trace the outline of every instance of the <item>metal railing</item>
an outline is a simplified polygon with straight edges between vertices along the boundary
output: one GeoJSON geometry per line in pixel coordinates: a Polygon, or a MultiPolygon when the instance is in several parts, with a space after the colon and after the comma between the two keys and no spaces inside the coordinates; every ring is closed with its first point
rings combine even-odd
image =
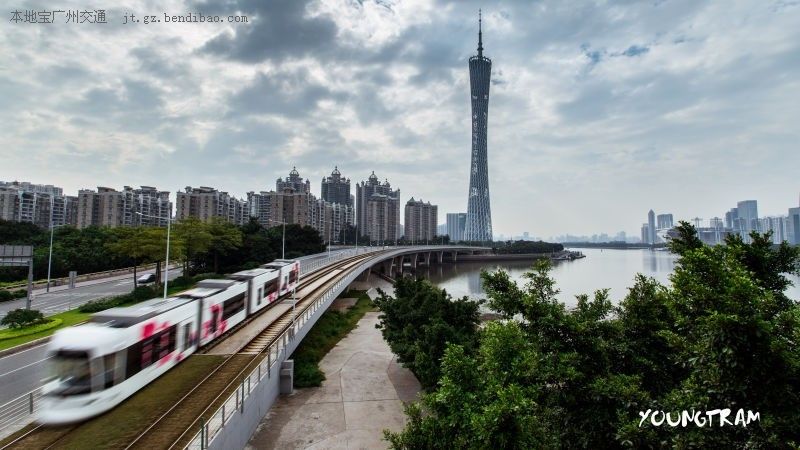
{"type": "Polygon", "coordinates": [[[22,395],[0,406],[0,440],[12,434],[26,425],[31,422],[31,417],[37,412],[41,406],[41,387],[22,395]]]}
{"type": "MultiPolygon", "coordinates": [[[[240,385],[217,410],[213,413],[208,421],[201,423],[200,428],[185,448],[203,450],[207,449],[210,442],[214,440],[236,411],[244,413],[244,403],[251,394],[254,388],[266,377],[279,376],[279,367],[274,367],[287,357],[287,347],[292,343],[299,332],[314,315],[317,311],[335,298],[351,283],[360,275],[360,271],[356,270],[337,282],[322,295],[300,312],[291,325],[276,338],[271,345],[264,349],[257,357],[265,355],[259,363],[242,381],[240,385]]],[[[375,252],[382,248],[373,248],[369,250],[363,250],[359,249],[359,253],[375,252]]],[[[317,266],[313,264],[308,267],[317,266]]]]}

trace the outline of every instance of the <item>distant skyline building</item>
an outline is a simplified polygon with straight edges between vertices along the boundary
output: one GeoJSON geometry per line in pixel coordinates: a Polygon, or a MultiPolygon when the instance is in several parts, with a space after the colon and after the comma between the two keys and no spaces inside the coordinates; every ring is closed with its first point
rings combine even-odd
{"type": "Polygon", "coordinates": [[[750,242],[750,232],[755,231],[759,231],[758,217],[757,200],[746,200],[738,202],[737,207],[739,225],[738,230],[742,238],[746,242],[750,242]]]}
{"type": "Polygon", "coordinates": [[[289,188],[298,193],[311,193],[310,180],[304,180],[299,174],[295,166],[293,168],[289,175],[286,179],[278,178],[276,182],[276,191],[280,192],[287,188],[289,188]]]}
{"type": "Polygon", "coordinates": [[[338,169],[336,165],[330,176],[323,178],[321,184],[321,199],[327,202],[340,204],[354,206],[354,200],[351,194],[351,189],[350,179],[343,177],[338,169]]]}
{"type": "Polygon", "coordinates": [[[214,188],[203,186],[196,188],[187,186],[183,192],[178,192],[176,199],[176,220],[182,220],[193,216],[204,222],[208,222],[215,217],[221,218],[231,223],[239,225],[246,223],[249,219],[248,208],[246,201],[214,188]]]}
{"type": "Polygon", "coordinates": [[[75,226],[77,222],[77,206],[78,198],[74,196],[65,196],[61,188],[50,185],[43,185],[26,182],[6,182],[0,181],[0,219],[11,221],[32,223],[42,228],[48,228],[52,226],[70,225],[75,226]]]}
{"type": "Polygon", "coordinates": [[[657,226],[657,230],[664,230],[669,229],[673,227],[673,214],[658,214],[656,218],[657,226]]]}
{"type": "Polygon", "coordinates": [[[90,226],[128,227],[135,226],[149,226],[166,227],[169,220],[172,216],[172,204],[169,191],[160,191],[156,188],[151,186],[141,186],[138,190],[129,186],[125,186],[119,191],[109,187],[98,186],[97,190],[83,189],[78,192],[76,227],[83,228],[90,226]]]}
{"type": "Polygon", "coordinates": [[[656,243],[657,241],[655,215],[654,211],[651,209],[648,213],[648,222],[647,235],[647,239],[646,243],[652,245],[656,243]]]}
{"type": "Polygon", "coordinates": [[[393,190],[387,179],[382,183],[378,181],[378,178],[373,171],[367,181],[356,184],[357,229],[360,236],[367,236],[372,242],[389,242],[396,241],[401,235],[400,223],[400,189],[393,190]]]}
{"type": "Polygon", "coordinates": [[[489,241],[493,240],[488,171],[488,153],[487,144],[488,122],[488,109],[491,69],[492,61],[483,55],[481,19],[479,10],[479,26],[477,55],[469,58],[469,65],[470,81],[472,122],[470,179],[468,197],[468,204],[464,238],[468,241],[489,241]]]}
{"type": "Polygon", "coordinates": [[[435,237],[438,220],[438,209],[437,205],[433,205],[429,202],[423,202],[422,199],[416,201],[413,197],[405,204],[405,218],[404,222],[405,232],[404,237],[406,242],[419,243],[432,241],[435,237]]]}
{"type": "Polygon", "coordinates": [[[464,240],[464,235],[467,213],[447,213],[446,218],[446,233],[449,237],[451,241],[460,241],[464,240]]]}
{"type": "Polygon", "coordinates": [[[788,213],[786,229],[787,240],[792,244],[796,245],[800,245],[800,206],[798,207],[788,209],[788,213]]]}

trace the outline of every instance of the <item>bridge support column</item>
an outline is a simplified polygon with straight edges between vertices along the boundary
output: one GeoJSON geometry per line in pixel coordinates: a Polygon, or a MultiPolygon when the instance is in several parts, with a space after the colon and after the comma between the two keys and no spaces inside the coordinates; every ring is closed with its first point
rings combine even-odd
{"type": "Polygon", "coordinates": [[[293,360],[287,360],[281,363],[280,371],[279,390],[280,394],[288,395],[293,392],[293,360]]]}
{"type": "Polygon", "coordinates": [[[398,277],[402,276],[403,268],[403,262],[404,258],[402,255],[393,259],[394,277],[398,277]]]}
{"type": "Polygon", "coordinates": [[[435,253],[437,254],[437,260],[438,264],[442,264],[443,262],[443,257],[444,251],[439,251],[435,253]]]}
{"type": "Polygon", "coordinates": [[[367,282],[369,281],[372,269],[370,268],[365,269],[357,278],[358,281],[367,282]]]}
{"type": "Polygon", "coordinates": [[[418,253],[414,253],[414,254],[410,256],[411,262],[411,268],[415,271],[417,267],[418,253]]]}

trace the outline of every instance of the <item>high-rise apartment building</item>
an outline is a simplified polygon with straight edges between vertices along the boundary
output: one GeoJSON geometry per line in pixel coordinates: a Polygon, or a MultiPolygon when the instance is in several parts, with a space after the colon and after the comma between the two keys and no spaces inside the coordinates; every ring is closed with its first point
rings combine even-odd
{"type": "Polygon", "coordinates": [[[433,205],[429,202],[423,202],[421,199],[416,201],[413,197],[405,204],[405,218],[404,223],[405,229],[405,233],[404,237],[407,242],[418,243],[423,243],[435,239],[438,220],[438,209],[437,205],[433,205]]]}
{"type": "Polygon", "coordinates": [[[447,213],[446,218],[446,233],[452,242],[464,240],[464,233],[467,213],[447,213]]]}
{"type": "Polygon", "coordinates": [[[73,196],[64,196],[61,188],[50,185],[40,185],[27,182],[0,182],[0,219],[12,221],[32,223],[43,228],[47,228],[51,226],[76,225],[76,210],[77,198],[73,196]]]}
{"type": "Polygon", "coordinates": [[[656,218],[657,225],[657,229],[661,230],[665,230],[669,229],[673,227],[673,214],[659,214],[656,218]]]}
{"type": "Polygon", "coordinates": [[[757,201],[755,200],[747,200],[738,202],[737,207],[739,226],[733,229],[738,231],[745,242],[750,242],[749,234],[753,231],[759,231],[757,201]]]}
{"type": "Polygon", "coordinates": [[[197,218],[206,223],[215,217],[221,218],[231,223],[239,225],[244,224],[249,219],[247,202],[230,195],[226,192],[219,191],[211,187],[202,186],[197,188],[187,186],[184,192],[178,192],[176,202],[176,219],[180,221],[190,217],[197,218]]]}
{"type": "MultiPolygon", "coordinates": [[[[248,192],[249,217],[254,217],[262,226],[267,227],[279,226],[283,223],[304,226],[311,226],[319,232],[325,242],[338,243],[343,237],[346,226],[354,224],[354,208],[348,204],[332,203],[315,197],[311,192],[310,182],[302,178],[295,167],[286,179],[278,178],[275,191],[248,192]]],[[[338,174],[338,170],[334,170],[334,175],[338,174]]]]}
{"type": "Polygon", "coordinates": [[[107,226],[111,227],[126,226],[151,226],[166,227],[172,215],[172,203],[169,198],[169,191],[160,191],[150,186],[141,186],[138,190],[127,185],[120,191],[107,187],[98,187],[96,191],[89,189],[80,190],[77,200],[77,228],[84,228],[90,226],[107,226]]]}
{"type": "Polygon", "coordinates": [[[330,176],[323,178],[321,184],[321,199],[327,202],[332,203],[353,206],[354,202],[353,196],[351,194],[351,186],[350,179],[342,177],[337,165],[330,176]]]}
{"type": "Polygon", "coordinates": [[[653,245],[653,244],[657,243],[657,239],[655,217],[655,212],[651,209],[648,213],[648,233],[647,244],[653,245]]]}
{"type": "Polygon", "coordinates": [[[796,245],[800,245],[800,207],[793,208],[788,208],[788,214],[786,227],[786,231],[787,239],[790,244],[796,245]]]}
{"type": "Polygon", "coordinates": [[[369,237],[372,242],[392,242],[398,240],[400,233],[400,189],[393,190],[388,180],[381,183],[373,171],[367,181],[356,184],[357,212],[356,218],[359,235],[369,237]]]}
{"type": "Polygon", "coordinates": [[[488,109],[491,69],[492,61],[483,55],[481,20],[479,11],[479,30],[477,55],[470,58],[469,63],[471,102],[472,143],[467,215],[465,230],[465,241],[489,241],[493,240],[489,189],[487,137],[488,129],[488,109]]]}
{"type": "Polygon", "coordinates": [[[311,191],[310,180],[304,180],[294,166],[287,179],[278,178],[276,182],[276,191],[281,192],[288,188],[297,193],[310,193],[311,191]]]}

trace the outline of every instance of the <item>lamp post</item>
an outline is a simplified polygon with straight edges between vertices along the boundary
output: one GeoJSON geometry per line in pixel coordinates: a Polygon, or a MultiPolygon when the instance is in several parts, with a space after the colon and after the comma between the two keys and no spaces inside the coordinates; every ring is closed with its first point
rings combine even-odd
{"type": "Polygon", "coordinates": [[[286,222],[272,219],[267,219],[271,222],[278,223],[282,224],[282,255],[281,259],[285,259],[285,228],[286,222]]]}
{"type": "MultiPolygon", "coordinates": [[[[168,284],[169,270],[169,258],[170,242],[171,224],[172,220],[171,215],[167,219],[167,232],[166,253],[165,268],[164,283],[163,298],[166,299],[167,297],[168,284]]],[[[136,212],[139,216],[153,218],[160,220],[163,218],[159,216],[146,215],[140,212],[136,212]]]]}

